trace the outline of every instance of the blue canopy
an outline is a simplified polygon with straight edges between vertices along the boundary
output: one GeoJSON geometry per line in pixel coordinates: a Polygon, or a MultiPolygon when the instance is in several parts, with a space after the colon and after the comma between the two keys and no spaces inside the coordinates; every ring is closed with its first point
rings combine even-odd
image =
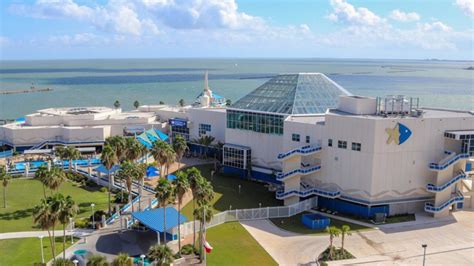
{"type": "Polygon", "coordinates": [[[115,172],[120,169],[120,166],[118,165],[114,165],[110,170],[106,170],[108,169],[102,164],[101,165],[94,169],[94,171],[95,171],[106,174],[110,174],[115,172]]]}
{"type": "Polygon", "coordinates": [[[167,177],[168,180],[171,181],[175,180],[177,177],[175,175],[171,174],[170,173],[167,177]]]}
{"type": "MultiPolygon", "coordinates": [[[[164,208],[156,208],[158,209],[153,209],[145,211],[139,212],[132,212],[132,217],[140,222],[150,229],[156,232],[164,232],[163,220],[164,208]]],[[[179,213],[175,208],[171,207],[166,207],[166,230],[168,230],[178,226],[178,217],[179,213]]],[[[180,215],[181,223],[186,223],[187,219],[184,215],[180,215]]]]}
{"type": "Polygon", "coordinates": [[[148,166],[146,172],[146,176],[149,177],[154,177],[159,176],[160,172],[158,171],[160,170],[153,166],[148,166]]]}
{"type": "Polygon", "coordinates": [[[169,137],[164,133],[157,129],[153,128],[151,128],[136,137],[138,141],[144,145],[147,149],[151,149],[153,145],[154,142],[159,141],[163,141],[167,142],[169,141],[169,137]]]}

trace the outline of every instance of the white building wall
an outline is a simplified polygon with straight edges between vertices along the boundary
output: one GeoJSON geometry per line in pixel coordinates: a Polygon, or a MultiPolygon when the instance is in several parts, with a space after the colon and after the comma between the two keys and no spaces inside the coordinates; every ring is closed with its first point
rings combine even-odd
{"type": "Polygon", "coordinates": [[[305,123],[297,121],[292,121],[291,116],[284,121],[284,130],[283,139],[284,137],[283,151],[287,151],[304,146],[314,144],[318,144],[321,142],[324,125],[320,124],[316,124],[316,122],[312,123],[305,123]],[[300,141],[298,142],[292,140],[292,134],[300,134],[300,141]],[[306,143],[306,136],[310,136],[310,143],[306,143]]]}
{"type": "Polygon", "coordinates": [[[197,108],[191,108],[188,110],[189,114],[189,120],[191,121],[190,136],[191,139],[199,139],[199,124],[207,124],[211,125],[211,132],[208,132],[208,135],[213,136],[216,142],[219,141],[223,143],[225,142],[226,116],[226,112],[221,109],[197,108]]]}

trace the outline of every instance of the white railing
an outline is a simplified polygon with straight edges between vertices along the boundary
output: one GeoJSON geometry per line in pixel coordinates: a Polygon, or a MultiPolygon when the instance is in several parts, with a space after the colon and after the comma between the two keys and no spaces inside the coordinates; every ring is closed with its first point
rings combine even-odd
{"type": "MultiPolygon", "coordinates": [[[[315,197],[287,206],[267,207],[248,209],[244,209],[228,210],[214,215],[210,222],[206,224],[206,228],[210,228],[227,222],[266,219],[288,217],[301,213],[317,206],[317,198],[315,197]]],[[[193,223],[197,223],[195,225],[196,233],[200,231],[199,221],[191,221],[181,225],[181,237],[184,237],[193,234],[193,223]]]]}

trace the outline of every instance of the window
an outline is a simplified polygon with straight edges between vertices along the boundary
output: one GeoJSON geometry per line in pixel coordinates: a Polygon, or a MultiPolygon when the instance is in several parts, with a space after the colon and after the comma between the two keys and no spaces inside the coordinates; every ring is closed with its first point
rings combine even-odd
{"type": "Polygon", "coordinates": [[[358,143],[352,142],[352,150],[357,151],[361,151],[361,143],[358,143]]]}
{"type": "Polygon", "coordinates": [[[306,143],[310,143],[310,136],[306,136],[306,143]]]}
{"type": "Polygon", "coordinates": [[[171,126],[172,135],[175,137],[176,135],[180,135],[184,137],[188,142],[189,140],[189,128],[185,127],[173,126],[171,126]]]}
{"type": "Polygon", "coordinates": [[[343,141],[339,140],[338,143],[338,148],[347,149],[347,141],[343,141]]]}
{"type": "Polygon", "coordinates": [[[292,141],[299,142],[300,140],[300,135],[298,134],[292,134],[292,141]]]}
{"type": "Polygon", "coordinates": [[[278,135],[283,135],[284,116],[280,115],[260,113],[250,112],[234,110],[227,110],[227,128],[253,131],[259,133],[271,134],[278,135]]]}
{"type": "Polygon", "coordinates": [[[332,139],[328,139],[328,146],[331,147],[333,146],[332,139]]]}
{"type": "Polygon", "coordinates": [[[205,135],[209,132],[211,131],[211,125],[207,124],[199,124],[199,136],[204,135],[205,135]]]}
{"type": "Polygon", "coordinates": [[[242,169],[247,169],[251,164],[251,150],[247,148],[234,146],[232,145],[228,145],[230,146],[224,146],[223,151],[223,165],[237,168],[242,169]]]}

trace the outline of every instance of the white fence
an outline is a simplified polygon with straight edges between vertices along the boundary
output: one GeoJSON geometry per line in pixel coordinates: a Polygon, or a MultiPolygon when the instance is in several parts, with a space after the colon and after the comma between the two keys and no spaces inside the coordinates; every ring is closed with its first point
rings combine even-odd
{"type": "MultiPolygon", "coordinates": [[[[214,215],[210,222],[206,224],[206,228],[210,228],[227,222],[253,220],[289,217],[303,212],[317,206],[317,196],[288,206],[267,207],[248,209],[238,209],[225,211],[214,215]]],[[[193,222],[195,225],[196,233],[200,231],[199,221],[191,221],[181,225],[181,237],[193,234],[193,222]]]]}

